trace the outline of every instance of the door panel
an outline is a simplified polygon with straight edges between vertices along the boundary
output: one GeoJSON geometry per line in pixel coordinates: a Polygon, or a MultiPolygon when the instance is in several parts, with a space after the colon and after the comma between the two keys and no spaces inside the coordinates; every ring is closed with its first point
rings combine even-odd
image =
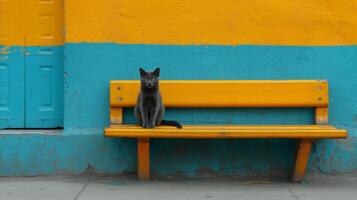
{"type": "Polygon", "coordinates": [[[63,126],[63,53],[63,47],[27,47],[27,55],[25,59],[26,65],[26,82],[25,86],[26,96],[26,128],[54,128],[63,126]]]}
{"type": "Polygon", "coordinates": [[[26,46],[56,46],[63,45],[64,37],[64,0],[25,0],[26,16],[25,20],[26,24],[31,25],[26,27],[26,46]]]}

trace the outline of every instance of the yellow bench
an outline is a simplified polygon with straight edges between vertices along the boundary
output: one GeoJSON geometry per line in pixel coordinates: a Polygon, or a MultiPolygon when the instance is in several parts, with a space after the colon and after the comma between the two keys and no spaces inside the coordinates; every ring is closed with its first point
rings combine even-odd
{"type": "Polygon", "coordinates": [[[294,170],[292,176],[293,181],[297,182],[303,180],[310,152],[312,141],[315,139],[326,138],[347,138],[347,131],[328,125],[328,85],[327,81],[310,80],[292,81],[218,81],[209,80],[205,81],[197,80],[160,81],[160,89],[166,107],[212,107],[216,108],[229,107],[315,107],[315,119],[316,125],[269,125],[265,126],[259,125],[255,126],[239,125],[183,125],[183,129],[178,129],[174,127],[163,126],[152,129],[143,129],[137,125],[123,124],[123,108],[128,107],[133,107],[136,102],[136,98],[140,88],[139,81],[111,81],[110,86],[110,127],[105,129],[105,137],[138,138],[138,178],[141,180],[148,180],[150,175],[149,148],[149,138],[257,138],[285,138],[298,139],[298,145],[294,170]]]}

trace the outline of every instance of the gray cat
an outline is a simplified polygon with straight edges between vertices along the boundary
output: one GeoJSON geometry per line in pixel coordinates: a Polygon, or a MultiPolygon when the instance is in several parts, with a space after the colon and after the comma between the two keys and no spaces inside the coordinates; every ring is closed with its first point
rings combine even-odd
{"type": "Polygon", "coordinates": [[[143,128],[154,128],[155,126],[164,125],[174,126],[178,128],[182,128],[181,124],[175,121],[170,120],[163,120],[162,118],[164,114],[165,109],[159,89],[159,77],[160,69],[158,68],[151,72],[146,72],[144,69],[140,68],[141,84],[141,88],[137,98],[137,102],[134,109],[135,116],[139,123],[143,128]]]}

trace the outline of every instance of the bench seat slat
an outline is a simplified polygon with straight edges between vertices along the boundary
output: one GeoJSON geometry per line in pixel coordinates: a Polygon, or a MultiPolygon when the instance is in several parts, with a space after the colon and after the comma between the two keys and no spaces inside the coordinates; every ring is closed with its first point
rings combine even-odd
{"type": "Polygon", "coordinates": [[[290,138],[294,139],[309,138],[313,139],[324,138],[347,138],[347,130],[338,129],[332,126],[326,125],[311,125],[305,126],[303,125],[287,126],[227,126],[221,125],[217,126],[209,125],[191,125],[189,126],[185,125],[183,129],[178,129],[174,127],[161,126],[154,129],[144,129],[136,125],[116,125],[105,129],[105,136],[109,137],[144,138],[290,138]]]}
{"type": "MultiPolygon", "coordinates": [[[[224,129],[240,129],[238,130],[245,129],[285,129],[315,129],[313,130],[320,129],[336,129],[336,127],[329,125],[184,125],[183,129],[224,129]]],[[[110,128],[125,128],[136,129],[140,128],[140,127],[134,124],[122,124],[118,125],[110,125],[110,128]]],[[[174,129],[174,127],[170,126],[158,126],[160,127],[156,127],[156,129],[174,129]]]]}

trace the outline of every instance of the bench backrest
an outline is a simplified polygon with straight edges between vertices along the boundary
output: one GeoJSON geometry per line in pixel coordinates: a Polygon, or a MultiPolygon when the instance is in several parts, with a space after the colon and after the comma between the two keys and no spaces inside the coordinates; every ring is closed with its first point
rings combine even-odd
{"type": "MultiPolygon", "coordinates": [[[[316,123],[320,124],[327,123],[328,115],[327,109],[328,107],[328,85],[327,81],[321,80],[300,80],[278,81],[267,80],[259,81],[212,80],[160,80],[160,90],[166,107],[316,107],[316,123]]],[[[110,96],[111,118],[111,124],[122,124],[122,108],[127,107],[132,107],[136,104],[137,95],[140,89],[140,81],[123,80],[121,81],[110,81],[110,96]]]]}

